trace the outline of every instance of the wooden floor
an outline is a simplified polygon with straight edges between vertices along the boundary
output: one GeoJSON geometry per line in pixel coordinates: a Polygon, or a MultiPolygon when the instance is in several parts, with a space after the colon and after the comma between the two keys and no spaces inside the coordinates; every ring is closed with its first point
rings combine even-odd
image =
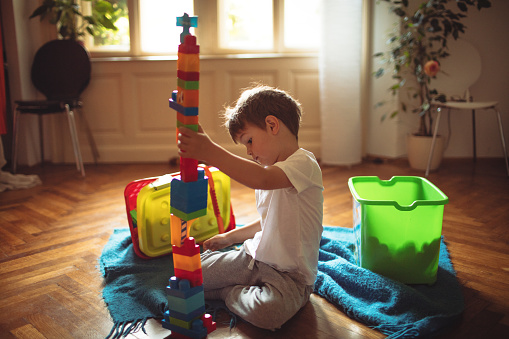
{"type": "MultiPolygon", "coordinates": [[[[124,187],[132,180],[174,172],[175,168],[162,164],[116,165],[86,165],[87,176],[84,180],[72,166],[46,165],[42,167],[20,169],[24,174],[38,174],[44,183],[40,186],[26,190],[0,192],[0,338],[103,338],[109,333],[112,323],[101,296],[102,280],[97,268],[97,260],[113,229],[127,227],[123,194],[124,187]]],[[[450,202],[445,209],[443,232],[464,293],[466,308],[461,322],[453,324],[439,338],[509,338],[509,182],[501,159],[479,159],[475,166],[471,160],[445,160],[439,171],[430,175],[430,179],[449,197],[450,202]]],[[[317,295],[312,295],[311,302],[277,332],[259,330],[245,322],[230,331],[226,314],[219,314],[218,327],[208,338],[384,338],[382,334],[346,317],[341,311],[317,295]]],[[[409,168],[405,160],[393,160],[382,164],[372,161],[348,168],[342,167],[323,167],[325,192],[324,225],[352,226],[351,195],[347,186],[348,177],[360,175],[377,175],[384,179],[397,175],[423,175],[409,168]]],[[[232,187],[232,199],[238,222],[243,224],[256,216],[253,192],[233,182],[232,187]]],[[[138,332],[130,338],[164,338],[169,332],[163,329],[157,321],[150,321],[146,327],[148,335],[138,332]]]]}

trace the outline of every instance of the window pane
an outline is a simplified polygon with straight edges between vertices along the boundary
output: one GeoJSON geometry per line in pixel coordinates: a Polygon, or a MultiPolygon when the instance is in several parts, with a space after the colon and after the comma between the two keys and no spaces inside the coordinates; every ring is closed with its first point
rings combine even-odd
{"type": "MultiPolygon", "coordinates": [[[[111,20],[118,29],[117,31],[116,31],[102,27],[95,27],[94,30],[95,34],[93,38],[89,36],[86,36],[87,46],[90,50],[101,51],[130,51],[129,21],[128,14],[127,0],[105,0],[112,5],[113,12],[109,14],[111,16],[111,20]]],[[[92,11],[91,2],[82,2],[83,6],[83,10],[86,15],[92,15],[97,19],[96,14],[92,11]]]]}
{"type": "MultiPolygon", "coordinates": [[[[140,42],[142,53],[177,53],[178,46],[180,43],[180,34],[183,28],[176,26],[176,17],[181,17],[185,12],[192,16],[194,12],[193,4],[193,0],[180,0],[176,1],[164,0],[139,0],[140,16],[140,42]]],[[[194,34],[192,27],[190,33],[194,34]]]]}
{"type": "Polygon", "coordinates": [[[219,33],[220,47],[224,49],[265,50],[273,48],[273,7],[272,0],[218,0],[219,8],[219,33]]]}
{"type": "Polygon", "coordinates": [[[305,49],[310,48],[317,49],[319,46],[319,26],[316,24],[320,22],[319,17],[319,5],[320,1],[298,0],[285,0],[284,5],[284,46],[288,48],[294,48],[305,49]]]}

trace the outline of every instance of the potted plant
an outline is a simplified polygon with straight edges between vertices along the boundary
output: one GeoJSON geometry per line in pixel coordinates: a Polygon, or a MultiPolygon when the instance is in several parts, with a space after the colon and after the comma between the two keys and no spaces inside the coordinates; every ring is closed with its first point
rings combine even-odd
{"type": "Polygon", "coordinates": [[[56,24],[59,35],[63,39],[78,40],[87,33],[93,36],[98,35],[102,29],[118,30],[114,23],[116,20],[118,10],[110,1],[102,0],[80,0],[91,3],[91,15],[84,15],[81,10],[78,0],[44,0],[41,6],[35,9],[30,18],[39,16],[41,21],[46,19],[52,24],[56,24]]]}
{"type": "MultiPolygon", "coordinates": [[[[413,83],[406,86],[410,99],[419,101],[416,107],[409,109],[419,115],[419,126],[417,132],[411,134],[422,139],[431,139],[433,132],[433,116],[431,110],[431,104],[434,100],[443,102],[447,101],[445,95],[438,93],[435,89],[429,88],[430,81],[440,71],[440,60],[449,56],[447,43],[449,38],[457,39],[465,32],[466,26],[460,22],[465,17],[470,7],[478,10],[491,7],[491,2],[487,0],[426,0],[416,6],[416,1],[402,0],[380,0],[391,4],[390,11],[399,18],[399,26],[396,31],[391,34],[387,42],[390,46],[390,50],[384,53],[376,53],[375,57],[380,58],[383,64],[387,66],[392,65],[392,78],[397,81],[390,89],[393,95],[397,94],[406,84],[413,83]]],[[[429,146],[420,147],[426,153],[419,155],[414,155],[408,152],[409,160],[412,167],[424,170],[429,154],[429,146]]],[[[436,169],[440,163],[442,152],[438,149],[435,153],[440,157],[432,162],[432,169],[436,169]]],[[[386,67],[380,67],[375,73],[375,77],[382,77],[386,72],[386,67]]],[[[409,110],[407,103],[401,100],[400,107],[405,112],[409,110]]],[[[399,114],[399,110],[388,113],[391,118],[399,114]]],[[[386,118],[387,114],[382,116],[382,121],[386,118]]],[[[427,140],[428,146],[432,140],[427,140]]]]}

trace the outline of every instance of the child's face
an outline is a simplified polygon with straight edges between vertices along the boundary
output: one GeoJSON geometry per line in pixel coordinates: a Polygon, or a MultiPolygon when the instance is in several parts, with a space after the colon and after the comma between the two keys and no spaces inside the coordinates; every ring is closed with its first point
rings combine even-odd
{"type": "Polygon", "coordinates": [[[269,166],[274,164],[278,159],[277,148],[274,142],[272,133],[270,133],[270,128],[265,130],[255,125],[248,123],[247,122],[245,127],[236,138],[237,142],[245,146],[248,154],[252,157],[254,161],[264,166],[269,166]]]}

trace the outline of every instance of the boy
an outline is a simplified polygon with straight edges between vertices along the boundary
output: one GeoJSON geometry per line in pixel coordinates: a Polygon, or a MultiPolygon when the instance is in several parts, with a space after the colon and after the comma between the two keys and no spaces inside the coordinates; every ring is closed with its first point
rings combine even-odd
{"type": "Polygon", "coordinates": [[[264,86],[244,91],[234,107],[226,110],[226,125],[234,142],[244,145],[253,161],[234,155],[212,141],[201,129],[198,133],[186,128],[179,128],[179,154],[184,157],[199,159],[218,168],[233,179],[255,190],[257,206],[261,218],[249,224],[226,233],[217,235],[204,243],[205,251],[202,255],[203,284],[206,299],[223,299],[230,311],[256,326],[273,330],[279,328],[308,302],[316,278],[319,246],[322,232],[323,206],[323,191],[321,170],[313,154],[298,147],[298,132],[301,116],[300,105],[284,91],[264,86]],[[223,252],[216,251],[236,243],[243,243],[242,249],[223,252]]]}

